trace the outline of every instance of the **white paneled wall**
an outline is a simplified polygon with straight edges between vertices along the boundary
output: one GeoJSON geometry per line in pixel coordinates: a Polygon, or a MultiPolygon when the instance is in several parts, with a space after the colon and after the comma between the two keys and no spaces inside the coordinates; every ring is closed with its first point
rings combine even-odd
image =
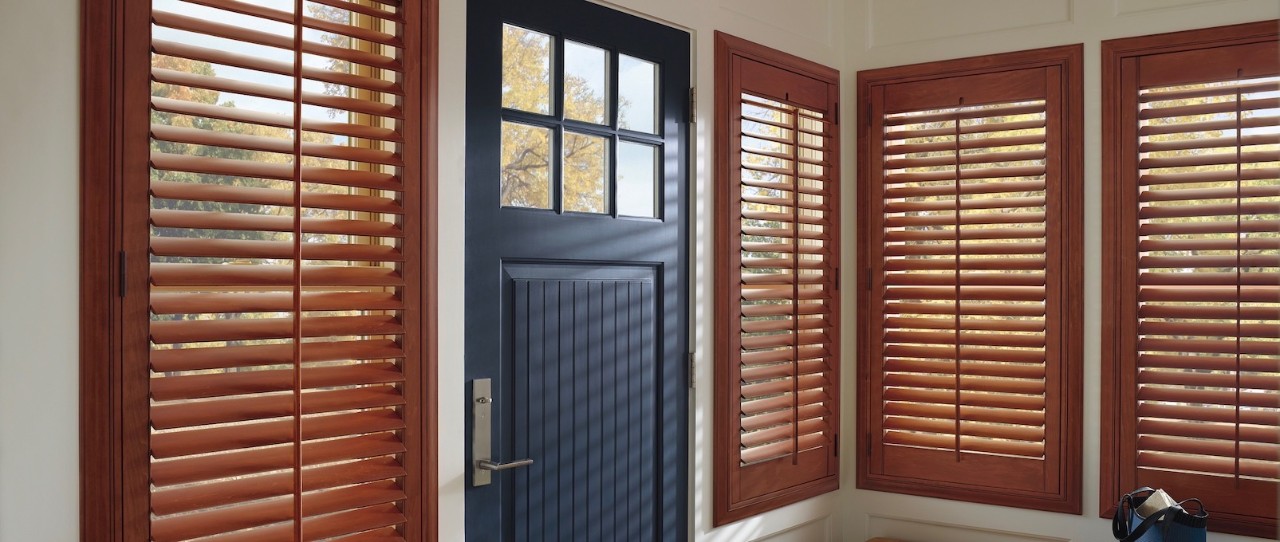
{"type": "Polygon", "coordinates": [[[78,40],[78,0],[0,0],[0,133],[0,542],[59,542],[76,540],[78,517],[74,512],[78,497],[78,364],[77,360],[78,286],[78,40]]]}
{"type": "MultiPolygon", "coordinates": [[[[1098,518],[1100,402],[1101,218],[1101,133],[1100,44],[1101,40],[1269,19],[1280,17],[1280,2],[1267,0],[848,0],[845,9],[844,103],[855,103],[856,72],[860,70],[1075,43],[1084,43],[1085,169],[1084,462],[1084,516],[1077,516],[858,490],[853,487],[856,466],[850,453],[841,465],[845,481],[840,516],[844,520],[842,540],[861,541],[873,536],[889,536],[915,542],[1021,542],[1110,540],[1109,522],[1098,518]]],[[[846,367],[853,367],[856,335],[854,318],[845,318],[846,367]]],[[[852,410],[846,410],[842,449],[854,449],[857,430],[852,410]]],[[[855,170],[845,170],[845,209],[855,209],[855,170]]],[[[845,122],[846,157],[856,156],[856,134],[851,123],[845,122]]],[[[843,239],[856,240],[855,224],[846,213],[843,239]]],[[[1227,535],[1212,535],[1216,542],[1257,540],[1227,535]]],[[[856,292],[845,290],[844,307],[856,307],[856,292]]],[[[853,371],[845,371],[844,390],[854,390],[853,371]]],[[[854,250],[847,250],[845,269],[853,269],[854,250]]]]}
{"type": "MultiPolygon", "coordinates": [[[[1107,524],[1090,516],[1097,510],[1099,250],[1099,40],[1278,17],[1280,4],[1272,0],[615,0],[606,3],[692,32],[696,85],[700,88],[693,163],[694,339],[698,362],[692,424],[691,529],[698,542],[825,542],[891,535],[922,542],[1106,540],[1107,524]],[[713,119],[713,32],[718,29],[841,69],[846,104],[854,103],[854,73],[861,69],[1080,42],[1086,44],[1086,293],[1085,518],[855,490],[853,454],[845,454],[843,490],[717,529],[711,527],[711,222],[713,119]]],[[[63,542],[77,539],[76,518],[66,514],[78,497],[76,314],[77,306],[77,162],[78,0],[0,1],[0,69],[0,185],[0,542],[63,542]]],[[[440,225],[440,284],[459,284],[462,277],[466,0],[441,0],[440,131],[440,225]]],[[[464,450],[463,446],[462,289],[445,287],[440,293],[441,541],[463,541],[464,450]]],[[[844,450],[854,450],[854,295],[846,288],[845,349],[844,450]]],[[[845,117],[845,240],[854,241],[854,118],[845,117]]],[[[845,250],[844,270],[854,269],[855,250],[845,250]]],[[[1248,539],[1222,536],[1220,542],[1248,539]]]]}

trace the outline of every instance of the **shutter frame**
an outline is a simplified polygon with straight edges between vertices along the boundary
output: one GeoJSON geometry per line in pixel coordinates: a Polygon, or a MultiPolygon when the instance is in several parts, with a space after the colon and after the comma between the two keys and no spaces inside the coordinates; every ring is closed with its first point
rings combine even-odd
{"type": "MultiPolygon", "coordinates": [[[[716,153],[717,159],[715,212],[716,228],[715,345],[713,439],[714,525],[722,525],[832,491],[839,487],[837,445],[839,426],[839,282],[835,274],[839,272],[839,120],[836,116],[839,97],[839,73],[833,69],[723,33],[716,32],[716,153]],[[827,410],[825,417],[826,443],[799,453],[793,466],[786,458],[741,465],[739,450],[742,434],[743,410],[741,301],[742,267],[777,265],[769,261],[742,262],[741,206],[745,200],[742,187],[752,185],[740,180],[740,138],[732,129],[738,125],[744,89],[733,82],[743,74],[745,64],[749,73],[772,73],[794,81],[803,81],[803,86],[780,85],[777,78],[761,79],[765,86],[746,93],[791,107],[795,118],[796,107],[821,113],[825,120],[824,174],[800,178],[821,180],[823,204],[811,208],[821,212],[822,235],[810,236],[796,231],[794,239],[822,241],[822,279],[808,279],[794,270],[775,286],[773,281],[745,283],[762,296],[772,298],[792,288],[797,279],[808,288],[823,288],[825,308],[795,307],[801,316],[817,311],[825,315],[823,326],[830,331],[824,337],[801,326],[797,358],[801,375],[815,367],[811,355],[829,360],[825,372],[800,377],[799,383],[826,376],[819,389],[804,385],[794,400],[800,401],[800,417],[813,415],[805,401],[816,393],[827,410]],[[780,471],[782,462],[793,468],[780,471]]],[[[768,351],[760,351],[752,359],[769,358],[768,351]]],[[[749,314],[774,314],[757,308],[749,314]]],[[[800,195],[812,193],[801,186],[800,195]]],[[[811,427],[811,419],[798,426],[811,427]]],[[[802,445],[807,441],[804,434],[799,436],[802,445]]],[[[812,267],[797,264],[801,271],[812,267]]]]}
{"type": "MultiPolygon", "coordinates": [[[[1168,286],[1147,287],[1140,294],[1136,285],[1143,263],[1138,256],[1160,248],[1160,240],[1141,240],[1144,235],[1233,233],[1237,230],[1198,223],[1179,229],[1177,223],[1139,224],[1139,207],[1156,201],[1138,179],[1139,169],[1153,164],[1139,162],[1139,153],[1172,148],[1218,148],[1222,144],[1138,145],[1139,105],[1146,106],[1149,99],[1139,97],[1139,89],[1235,79],[1234,63],[1247,77],[1280,73],[1275,44],[1280,35],[1280,20],[1266,21],[1112,40],[1102,42],[1103,124],[1103,230],[1117,233],[1103,239],[1103,298],[1118,300],[1112,305],[1104,305],[1102,328],[1102,373],[1100,517],[1112,517],[1118,497],[1142,484],[1162,485],[1178,498],[1200,497],[1215,512],[1209,530],[1265,538],[1278,535],[1274,503],[1260,514],[1243,513],[1236,505],[1243,495],[1276,495],[1277,482],[1242,478],[1237,488],[1219,478],[1180,471],[1205,465],[1169,464],[1174,471],[1141,471],[1137,455],[1143,447],[1179,445],[1160,436],[1172,422],[1139,419],[1140,413],[1172,420],[1180,416],[1218,418],[1195,408],[1140,402],[1139,385],[1166,381],[1180,373],[1139,373],[1139,366],[1176,367],[1188,363],[1192,358],[1165,353],[1145,353],[1143,346],[1159,348],[1163,339],[1138,337],[1142,318],[1174,317],[1185,309],[1160,304],[1164,302],[1196,303],[1235,300],[1235,287],[1213,287],[1211,291],[1181,293],[1168,286]],[[1178,70],[1167,69],[1173,60],[1216,57],[1214,64],[1182,64],[1178,70]],[[1138,425],[1152,434],[1140,438],[1138,425]],[[1232,54],[1230,47],[1255,54],[1232,54]]],[[[1280,290],[1265,286],[1248,286],[1275,273],[1255,273],[1255,277],[1246,277],[1239,294],[1242,301],[1280,304],[1280,290]]],[[[1241,232],[1276,231],[1274,221],[1243,222],[1241,232]]],[[[1203,96],[1205,92],[1179,91],[1169,99],[1203,96]]],[[[1276,318],[1263,307],[1254,307],[1252,313],[1262,319],[1276,318]]],[[[1204,341],[1189,347],[1210,352],[1221,349],[1204,341]]],[[[1211,354],[1234,367],[1233,353],[1211,354]]],[[[1212,319],[1223,317],[1207,306],[1197,311],[1212,319]]],[[[1250,413],[1254,423],[1267,422],[1264,411],[1250,413]]],[[[1246,442],[1242,442],[1241,457],[1258,452],[1246,442]]],[[[1244,427],[1244,441],[1264,435],[1244,427]]],[[[1262,400],[1262,394],[1248,393],[1250,402],[1262,400]]],[[[1265,361],[1254,357],[1253,365],[1259,369],[1265,361]]],[[[1205,455],[1194,455],[1192,460],[1210,459],[1205,455]]],[[[1271,142],[1260,137],[1253,144],[1271,142]]]]}
{"type": "MultiPolygon", "coordinates": [[[[864,440],[857,450],[857,484],[861,488],[1078,514],[1081,508],[1081,369],[1080,334],[1082,258],[1082,83],[1082,45],[1075,45],[859,72],[858,175],[859,286],[858,321],[858,437],[864,440]],[[887,304],[907,310],[926,308],[910,300],[922,295],[941,300],[955,298],[954,286],[933,286],[917,278],[903,295],[879,297],[884,285],[880,269],[887,237],[881,226],[882,204],[889,191],[902,198],[912,189],[869,181],[881,177],[881,158],[891,149],[894,154],[927,151],[884,138],[879,118],[891,113],[884,105],[892,102],[895,111],[921,110],[904,105],[915,96],[948,91],[935,83],[952,80],[1003,82],[991,91],[974,88],[979,104],[1019,102],[1015,99],[1000,100],[1001,93],[1020,90],[1030,96],[1041,90],[1051,111],[1053,101],[1061,105],[1056,130],[1046,130],[1045,141],[1061,150],[1049,153],[1046,168],[1061,170],[1060,186],[1045,195],[1058,198],[1057,220],[1043,233],[1051,245],[1057,243],[1062,278],[1055,287],[1060,291],[1060,310],[1045,320],[1050,329],[1056,329],[1057,342],[1046,344],[1046,355],[1057,355],[1059,372],[1049,375],[1047,397],[1056,404],[1059,432],[1045,436],[1046,453],[1057,455],[1052,469],[1036,468],[1026,460],[966,453],[966,459],[1024,477],[1024,485],[1015,490],[991,488],[983,481],[956,475],[950,481],[928,480],[886,473],[882,446],[883,390],[873,360],[881,360],[882,337],[872,337],[872,317],[879,318],[887,304]],[[1051,77],[1024,75],[1038,69],[1057,74],[1051,77]],[[893,95],[894,88],[909,90],[908,95],[893,95]]],[[[998,282],[961,296],[1013,300],[1039,296],[1028,286],[1000,286],[998,282]]],[[[1020,356],[966,343],[974,358],[1013,361],[1020,356]]],[[[1023,242],[1038,241],[1007,227],[998,233],[961,234],[968,244],[988,237],[1021,237],[1023,242]]],[[[921,459],[929,456],[926,449],[894,447],[893,455],[921,459]]],[[[924,232],[894,231],[891,236],[898,242],[932,238],[924,232]]],[[[979,412],[988,405],[974,404],[961,407],[961,417],[993,415],[979,412]]],[[[1003,311],[973,307],[960,309],[963,314],[999,314],[1003,311]]],[[[907,403],[907,412],[927,414],[933,411],[925,405],[907,403]]],[[[906,354],[921,354],[921,346],[893,346],[906,354]]],[[[1044,189],[1042,183],[1017,186],[1018,191],[1044,189]]],[[[994,267],[1031,266],[1033,261],[1002,264],[994,267]]],[[[1008,410],[1005,419],[1015,423],[1023,417],[1008,410]]],[[[963,194],[980,194],[999,190],[965,189],[963,194]]],[[[988,284],[980,276],[965,283],[988,284]]],[[[955,85],[966,93],[965,106],[971,86],[955,85]]],[[[1027,144],[1018,136],[1008,144],[1027,144]]],[[[976,143],[961,148],[981,148],[987,145],[976,143]]]]}
{"type": "MultiPolygon", "coordinates": [[[[141,194],[145,210],[146,188],[129,178],[147,178],[145,153],[130,153],[130,138],[146,140],[146,103],[149,63],[147,36],[149,1],[143,0],[83,1],[81,44],[81,251],[80,316],[81,422],[80,531],[108,541],[148,540],[147,500],[146,371],[131,360],[147,350],[145,327],[127,319],[146,314],[145,299],[147,258],[142,235],[125,235],[147,219],[122,201],[141,194]]],[[[403,434],[422,454],[409,465],[405,488],[414,503],[403,510],[413,526],[401,534],[414,539],[435,540],[436,507],[435,372],[434,338],[435,320],[435,148],[435,117],[437,0],[404,3],[403,35],[412,36],[399,46],[415,61],[404,64],[404,83],[418,99],[404,109],[405,132],[417,133],[404,141],[407,163],[394,156],[337,148],[331,150],[355,160],[391,163],[402,168],[402,177],[414,176],[422,190],[413,196],[422,216],[407,237],[422,247],[416,262],[424,279],[410,302],[428,343],[404,346],[418,352],[419,371],[407,375],[421,393],[412,408],[422,423],[403,434]]],[[[362,510],[365,528],[374,529],[393,517],[376,506],[362,510]]],[[[367,534],[397,535],[394,527],[367,534]]],[[[366,499],[364,506],[378,504],[366,499]]]]}

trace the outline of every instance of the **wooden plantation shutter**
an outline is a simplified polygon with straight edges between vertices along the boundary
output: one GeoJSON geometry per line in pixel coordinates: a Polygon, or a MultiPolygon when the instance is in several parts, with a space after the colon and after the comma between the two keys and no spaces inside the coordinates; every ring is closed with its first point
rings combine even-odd
{"type": "Polygon", "coordinates": [[[868,439],[859,476],[863,487],[1059,511],[1078,511],[1079,425],[1079,361],[1078,357],[1080,198],[1077,127],[1079,46],[1004,55],[980,62],[962,60],[860,73],[867,116],[862,123],[861,259],[864,270],[861,310],[864,438],[868,439]]]}
{"type": "Polygon", "coordinates": [[[1104,503],[1120,490],[1146,485],[1164,488],[1177,498],[1200,497],[1213,517],[1210,528],[1268,538],[1276,536],[1277,491],[1280,484],[1280,114],[1280,50],[1276,46],[1277,22],[1107,42],[1110,104],[1105,122],[1118,148],[1109,158],[1109,194],[1114,202],[1107,229],[1117,233],[1108,250],[1108,293],[1119,301],[1108,325],[1108,409],[1104,411],[1104,425],[1117,428],[1107,443],[1116,459],[1114,480],[1104,479],[1104,503]]]}
{"type": "Polygon", "coordinates": [[[832,70],[722,34],[717,34],[717,98],[719,165],[717,180],[717,273],[716,486],[715,524],[727,523],[837,488],[839,311],[838,284],[838,127],[837,122],[838,74],[832,70]]]}
{"type": "Polygon", "coordinates": [[[139,0],[126,5],[122,261],[129,268],[124,293],[125,448],[124,471],[126,540],[420,540],[434,535],[425,523],[428,411],[425,287],[427,283],[423,146],[427,102],[423,34],[432,4],[411,1],[303,0],[139,0]]]}

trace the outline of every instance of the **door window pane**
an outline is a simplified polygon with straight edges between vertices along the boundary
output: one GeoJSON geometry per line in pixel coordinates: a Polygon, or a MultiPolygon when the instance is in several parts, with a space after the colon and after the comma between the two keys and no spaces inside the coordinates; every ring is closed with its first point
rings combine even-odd
{"type": "Polygon", "coordinates": [[[619,128],[650,133],[657,133],[658,106],[657,97],[659,70],[657,64],[625,55],[619,55],[619,75],[618,124],[619,128]]]}
{"type": "Polygon", "coordinates": [[[565,131],[563,142],[563,210],[571,212],[608,213],[609,140],[601,137],[565,131]]]}
{"type": "Polygon", "coordinates": [[[608,53],[603,49],[566,40],[564,44],[564,118],[599,124],[607,124],[608,100],[608,53]]]}
{"type": "Polygon", "coordinates": [[[503,206],[551,209],[553,197],[549,158],[552,152],[551,129],[503,121],[502,126],[501,165],[501,201],[503,206]]]}
{"type": "Polygon", "coordinates": [[[503,24],[503,59],[502,106],[507,108],[542,114],[551,114],[551,66],[552,38],[548,35],[510,25],[503,24]]]}
{"type": "Polygon", "coordinates": [[[650,145],[623,141],[618,143],[617,160],[617,203],[619,215],[642,217],[655,217],[657,207],[658,147],[650,145]]]}

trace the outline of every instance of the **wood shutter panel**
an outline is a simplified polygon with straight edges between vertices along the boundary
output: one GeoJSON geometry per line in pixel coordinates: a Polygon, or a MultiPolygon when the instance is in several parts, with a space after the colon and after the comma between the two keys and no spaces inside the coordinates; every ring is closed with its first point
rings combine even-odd
{"type": "Polygon", "coordinates": [[[716,524],[723,524],[835,489],[838,484],[839,347],[838,236],[838,74],[834,71],[718,33],[717,98],[719,161],[717,184],[717,286],[716,473],[716,524]]]}
{"type": "Polygon", "coordinates": [[[868,443],[861,480],[864,487],[1060,511],[1079,510],[1078,484],[1068,476],[1078,465],[1079,428],[1068,420],[1078,416],[1079,185],[1072,117],[1079,95],[1072,96],[1080,48],[1060,48],[993,58],[996,67],[968,68],[973,62],[959,61],[862,73],[868,115],[863,122],[862,260],[865,271],[861,307],[863,338],[863,426],[868,443]]]}
{"type": "Polygon", "coordinates": [[[1118,466],[1118,481],[1104,480],[1104,492],[1147,485],[1164,488],[1177,498],[1201,498],[1212,515],[1211,529],[1274,538],[1280,473],[1280,114],[1280,59],[1275,22],[1220,29],[1207,44],[1196,39],[1205,31],[1107,42],[1114,63],[1107,89],[1115,106],[1104,120],[1120,145],[1110,161],[1115,207],[1107,229],[1118,233],[1109,250],[1109,293],[1121,300],[1108,331],[1111,347],[1107,384],[1116,403],[1104,413],[1104,425],[1116,424],[1112,444],[1118,466]]]}
{"type": "Polygon", "coordinates": [[[145,428],[127,425],[126,442],[148,442],[145,461],[126,460],[125,483],[146,506],[128,503],[126,527],[157,542],[188,540],[416,540],[434,536],[424,523],[427,413],[424,288],[430,271],[426,266],[423,143],[427,98],[422,41],[428,6],[422,2],[329,0],[264,3],[244,0],[134,1],[126,11],[129,35],[148,36],[149,54],[136,46],[126,51],[126,100],[123,242],[131,275],[125,299],[126,412],[145,412],[145,428]]]}

